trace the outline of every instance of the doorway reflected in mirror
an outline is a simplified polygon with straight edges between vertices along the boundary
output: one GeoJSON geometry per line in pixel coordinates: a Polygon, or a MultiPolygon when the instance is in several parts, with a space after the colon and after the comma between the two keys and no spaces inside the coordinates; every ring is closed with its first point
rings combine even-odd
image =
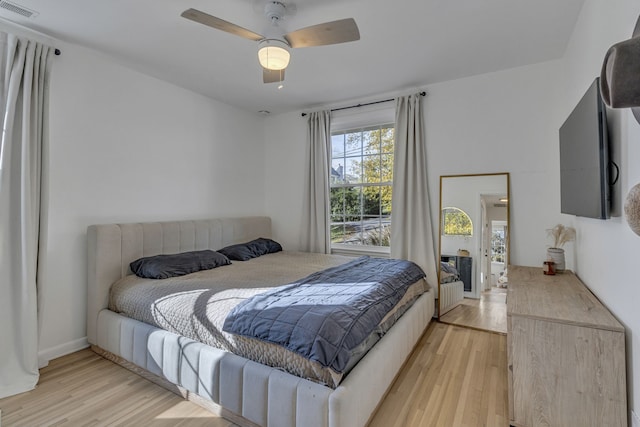
{"type": "Polygon", "coordinates": [[[443,322],[500,333],[506,333],[506,305],[507,267],[509,263],[509,190],[509,173],[489,173],[470,175],[449,175],[440,177],[440,215],[439,254],[440,258],[438,304],[439,319],[443,322]]]}

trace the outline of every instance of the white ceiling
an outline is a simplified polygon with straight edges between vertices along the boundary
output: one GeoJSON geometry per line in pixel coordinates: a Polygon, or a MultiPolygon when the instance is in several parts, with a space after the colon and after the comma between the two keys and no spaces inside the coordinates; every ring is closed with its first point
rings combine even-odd
{"type": "Polygon", "coordinates": [[[181,18],[179,13],[189,8],[195,8],[259,33],[266,29],[267,21],[259,11],[262,0],[11,0],[20,5],[38,12],[37,17],[27,18],[0,8],[0,18],[12,21],[63,41],[81,45],[104,52],[129,67],[248,111],[268,110],[274,113],[285,112],[418,88],[438,82],[560,58],[563,54],[584,0],[294,0],[298,12],[280,24],[285,32],[324,22],[353,17],[359,26],[362,40],[345,44],[292,50],[292,60],[286,71],[285,87],[279,91],[276,84],[262,84],[262,70],[257,62],[256,43],[181,18]]]}

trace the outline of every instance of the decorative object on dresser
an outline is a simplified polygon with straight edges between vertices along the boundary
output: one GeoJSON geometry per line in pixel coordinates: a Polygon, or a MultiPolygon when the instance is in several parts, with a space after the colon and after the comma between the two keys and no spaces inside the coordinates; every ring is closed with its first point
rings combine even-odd
{"type": "Polygon", "coordinates": [[[627,196],[624,207],[625,217],[630,228],[638,235],[640,235],[640,183],[632,187],[627,196]]]}
{"type": "Polygon", "coordinates": [[[627,426],[625,339],[624,328],[579,279],[571,271],[561,275],[542,275],[541,268],[513,266],[509,267],[509,285],[507,297],[507,341],[509,406],[510,424],[517,427],[550,426],[576,427],[627,426]]]}
{"type": "Polygon", "coordinates": [[[559,273],[564,271],[565,267],[565,256],[563,247],[565,243],[575,240],[576,232],[573,227],[567,227],[561,224],[557,224],[554,228],[546,230],[548,235],[553,238],[553,246],[547,249],[547,258],[555,263],[555,271],[559,273]]]}
{"type": "Polygon", "coordinates": [[[546,261],[542,264],[544,265],[543,269],[543,273],[546,275],[555,275],[555,262],[553,261],[546,261]]]}

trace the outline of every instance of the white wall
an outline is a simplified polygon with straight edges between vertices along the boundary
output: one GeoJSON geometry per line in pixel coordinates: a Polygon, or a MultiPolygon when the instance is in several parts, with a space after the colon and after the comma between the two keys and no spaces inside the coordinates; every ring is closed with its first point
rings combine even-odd
{"type": "Polygon", "coordinates": [[[42,359],[47,359],[75,350],[86,343],[86,227],[92,223],[125,222],[265,214],[263,119],[118,65],[108,58],[83,48],[57,42],[63,54],[55,59],[51,84],[49,218],[44,290],[45,304],[40,346],[42,359]]]}
{"type": "MultiPolygon", "coordinates": [[[[627,328],[627,350],[629,409],[640,415],[640,312],[637,305],[640,298],[637,263],[640,252],[640,237],[633,233],[621,215],[606,221],[571,217],[567,216],[565,221],[573,223],[577,230],[575,270],[580,277],[627,328]]],[[[593,79],[599,75],[605,53],[612,44],[630,38],[640,11],[640,4],[635,0],[617,0],[613,2],[605,2],[598,0],[586,0],[563,61],[563,95],[559,122],[566,118],[593,79]]],[[[622,203],[629,189],[640,181],[640,126],[635,120],[629,110],[611,110],[608,116],[614,153],[620,166],[621,181],[615,203],[616,212],[622,212],[622,203]]]]}
{"type": "Polygon", "coordinates": [[[302,196],[305,183],[306,159],[307,117],[301,117],[300,112],[277,115],[267,118],[265,122],[265,161],[267,165],[265,179],[266,184],[265,189],[267,215],[271,216],[273,233],[286,250],[300,250],[300,234],[302,219],[303,201],[302,196]]]}
{"type": "MultiPolygon", "coordinates": [[[[547,244],[546,231],[561,219],[559,204],[559,163],[557,159],[557,122],[559,100],[561,61],[555,61],[427,86],[424,102],[429,187],[433,225],[438,225],[439,187],[439,176],[470,173],[510,172],[512,195],[512,262],[526,265],[542,265],[547,244]]],[[[267,211],[274,219],[285,242],[297,246],[303,193],[306,134],[306,120],[297,113],[268,117],[265,126],[265,141],[267,148],[267,211]]],[[[438,244],[436,231],[434,235],[434,246],[438,244]]]]}
{"type": "Polygon", "coordinates": [[[434,85],[427,87],[428,96],[425,101],[425,124],[427,131],[428,161],[432,206],[432,218],[438,218],[438,176],[443,175],[473,173],[509,172],[511,187],[510,203],[512,219],[511,224],[511,263],[526,265],[542,265],[547,243],[546,230],[559,221],[559,163],[557,159],[558,129],[554,124],[558,101],[560,61],[543,63],[434,85]]]}

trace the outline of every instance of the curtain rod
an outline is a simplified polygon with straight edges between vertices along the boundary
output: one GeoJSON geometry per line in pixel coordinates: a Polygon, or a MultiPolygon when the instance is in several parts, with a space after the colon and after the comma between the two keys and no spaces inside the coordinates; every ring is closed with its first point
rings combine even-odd
{"type": "MultiPolygon", "coordinates": [[[[378,104],[381,103],[390,102],[395,100],[395,98],[392,98],[388,99],[361,104],[343,107],[332,109],[329,111],[333,112],[348,109],[361,107],[378,104]]],[[[426,96],[426,93],[427,92],[423,91],[418,93],[422,96],[426,96]]],[[[304,112],[300,116],[304,117],[308,114],[304,112]]]]}
{"type": "MultiPolygon", "coordinates": [[[[9,20],[3,17],[0,17],[0,23],[5,23],[9,25],[9,26],[13,26],[37,36],[47,39],[46,45],[49,45],[48,41],[54,41],[55,39],[49,35],[33,29],[29,27],[9,20]]],[[[61,50],[57,48],[54,48],[54,54],[57,56],[61,55],[61,50]]]]}

